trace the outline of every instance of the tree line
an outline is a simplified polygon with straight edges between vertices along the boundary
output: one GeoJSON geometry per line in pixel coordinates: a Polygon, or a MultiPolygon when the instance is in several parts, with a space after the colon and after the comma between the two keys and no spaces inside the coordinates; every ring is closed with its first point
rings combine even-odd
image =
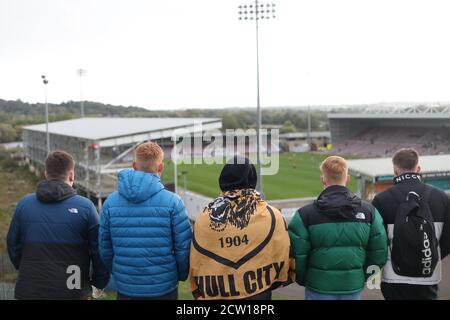
{"type": "MultiPolygon", "coordinates": [[[[198,108],[171,110],[148,110],[140,107],[105,104],[97,102],[84,101],[85,115],[91,117],[212,117],[221,118],[223,122],[223,129],[234,129],[241,128],[245,129],[254,128],[256,116],[255,108],[202,109],[198,108]]],[[[20,141],[23,126],[45,122],[45,105],[41,103],[29,103],[18,100],[0,100],[0,143],[20,141]]],[[[262,125],[269,127],[279,127],[281,132],[307,131],[307,110],[300,108],[289,108],[264,108],[262,114],[262,125]]],[[[49,104],[49,122],[72,119],[80,117],[80,103],[76,101],[70,101],[57,104],[49,104]]],[[[311,128],[315,131],[327,130],[328,126],[326,112],[322,110],[312,110],[311,115],[311,128]]]]}

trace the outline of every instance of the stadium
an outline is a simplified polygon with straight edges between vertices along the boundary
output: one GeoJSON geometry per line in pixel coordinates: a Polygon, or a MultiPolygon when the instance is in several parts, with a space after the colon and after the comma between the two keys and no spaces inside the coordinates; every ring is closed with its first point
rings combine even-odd
{"type": "MultiPolygon", "coordinates": [[[[415,147],[420,153],[424,180],[448,193],[450,189],[450,109],[441,107],[427,108],[410,107],[406,108],[364,109],[349,113],[328,113],[329,131],[281,135],[280,143],[286,146],[279,148],[279,170],[277,174],[264,177],[264,195],[272,205],[280,209],[288,223],[297,209],[312,202],[323,189],[320,179],[319,165],[328,155],[337,154],[349,158],[349,172],[352,177],[349,188],[364,199],[371,200],[375,194],[391,186],[393,178],[391,156],[400,147],[415,147]],[[318,150],[304,145],[309,141],[318,145],[329,145],[318,150]]],[[[217,118],[83,118],[49,123],[50,144],[51,150],[62,149],[69,151],[75,156],[77,167],[76,188],[79,193],[91,197],[100,209],[105,198],[117,188],[117,172],[130,166],[136,146],[145,141],[156,141],[162,146],[166,156],[163,182],[174,191],[173,181],[178,181],[177,191],[184,201],[189,218],[194,223],[204,206],[220,193],[217,180],[223,165],[219,164],[174,164],[171,158],[174,145],[171,139],[175,130],[180,129],[196,134],[194,123],[202,123],[202,134],[223,129],[222,120],[217,118]]],[[[23,154],[30,169],[34,171],[41,171],[46,152],[45,123],[23,127],[23,154]]],[[[297,285],[276,291],[282,296],[301,298],[304,292],[297,285]]],[[[379,292],[365,289],[363,293],[364,299],[379,299],[379,292]]],[[[206,145],[192,149],[194,156],[202,154],[206,145]]],[[[250,153],[256,153],[256,147],[245,142],[245,149],[250,153]]],[[[450,295],[450,288],[443,286],[442,295],[450,295]]],[[[443,276],[448,279],[448,268],[443,276]]]]}
{"type": "Polygon", "coordinates": [[[403,147],[413,147],[422,155],[450,154],[450,112],[449,107],[426,107],[414,106],[406,108],[382,108],[366,109],[359,113],[337,113],[328,115],[331,138],[334,148],[334,152],[338,154],[346,154],[364,157],[382,157],[391,156],[394,151],[403,147]]]}
{"type": "MultiPolygon", "coordinates": [[[[204,130],[220,129],[222,124],[220,119],[210,118],[82,118],[71,120],[61,121],[50,123],[48,128],[50,144],[50,150],[63,149],[74,155],[76,162],[76,186],[79,193],[87,195],[97,202],[98,207],[101,208],[102,202],[107,196],[117,188],[117,172],[124,168],[130,167],[133,157],[133,152],[136,146],[145,141],[157,141],[166,151],[166,155],[170,155],[170,151],[173,147],[172,137],[176,129],[191,133],[196,130],[196,126],[200,124],[204,130]]],[[[24,155],[29,165],[32,170],[41,170],[47,153],[46,146],[46,124],[39,124],[24,127],[23,136],[24,155]]]]}
{"type": "MultiPolygon", "coordinates": [[[[450,170],[448,158],[444,154],[450,154],[450,108],[439,106],[426,107],[416,106],[373,108],[360,109],[353,113],[328,113],[330,132],[286,134],[280,136],[280,144],[293,143],[287,148],[280,148],[278,174],[264,177],[264,195],[280,207],[288,220],[294,211],[302,205],[310,202],[321,190],[319,164],[328,154],[338,154],[350,158],[350,173],[353,177],[350,188],[364,198],[370,200],[377,193],[390,186],[393,178],[389,159],[396,150],[403,147],[415,147],[426,161],[424,168],[432,184],[448,192],[450,188],[450,170]],[[309,152],[310,148],[297,146],[308,142],[308,135],[314,144],[329,144],[333,149],[323,147],[321,151],[309,152]],[[375,168],[382,163],[378,171],[368,173],[366,169],[375,168]],[[368,160],[354,160],[361,158],[368,160]]],[[[101,207],[102,202],[117,186],[117,172],[131,165],[134,148],[141,142],[152,140],[161,144],[166,154],[166,168],[163,179],[172,189],[175,180],[190,212],[192,221],[209,199],[219,194],[217,181],[222,165],[214,164],[180,164],[177,169],[171,160],[173,145],[172,137],[174,130],[182,129],[193,134],[195,124],[202,124],[202,134],[223,128],[221,120],[216,118],[84,118],[49,123],[51,150],[62,148],[74,154],[77,162],[77,187],[80,193],[90,196],[101,207]]],[[[23,131],[24,153],[27,162],[33,170],[41,168],[46,154],[45,124],[25,126],[23,131]]],[[[256,147],[243,140],[246,146],[240,146],[252,155],[256,152],[256,147]]],[[[193,156],[201,155],[207,145],[203,144],[192,149],[193,156]]],[[[227,139],[230,133],[224,133],[227,139]]]]}
{"type": "MultiPolygon", "coordinates": [[[[278,175],[266,177],[267,195],[270,200],[305,198],[313,196],[320,191],[319,173],[317,167],[327,154],[345,155],[351,158],[388,158],[398,149],[404,147],[414,147],[421,155],[434,156],[450,154],[450,108],[437,106],[431,107],[410,106],[391,108],[366,108],[353,113],[328,113],[330,132],[309,133],[313,144],[323,137],[331,142],[332,150],[323,149],[319,152],[306,152],[312,148],[302,147],[308,142],[306,133],[280,135],[282,145],[293,142],[290,147],[280,148],[280,167],[278,175]],[[280,184],[291,186],[288,192],[278,192],[280,184]],[[300,190],[292,192],[298,184],[300,190]],[[292,181],[286,177],[292,177],[292,181]]],[[[203,126],[203,133],[222,128],[221,119],[212,118],[85,118],[50,123],[49,130],[52,151],[59,148],[67,150],[75,155],[77,162],[77,187],[83,194],[90,195],[101,205],[99,200],[106,198],[116,187],[116,172],[131,165],[132,150],[143,141],[154,140],[161,144],[165,150],[166,160],[170,161],[173,144],[171,138],[175,129],[183,129],[193,133],[194,122],[203,126]]],[[[217,165],[182,165],[179,172],[189,172],[188,181],[190,191],[211,197],[220,192],[214,182],[222,167],[217,165]]],[[[32,169],[39,169],[45,157],[45,124],[23,127],[24,154],[32,169]]],[[[384,178],[372,178],[361,181],[361,165],[351,172],[358,182],[353,182],[351,187],[366,198],[370,198],[368,190],[374,188],[372,194],[381,190],[379,181],[387,181],[393,178],[386,173],[384,178]],[[364,184],[366,192],[356,185],[364,184]]],[[[436,186],[448,191],[450,184],[445,176],[440,176],[436,186]]],[[[165,182],[174,182],[173,166],[166,166],[165,182]]],[[[203,154],[204,146],[191,150],[194,155],[203,154]]],[[[253,155],[256,151],[255,146],[246,144],[245,148],[253,155]]],[[[447,162],[445,158],[438,158],[435,163],[447,162]]],[[[377,161],[364,164],[371,167],[377,161]]],[[[433,167],[427,170],[434,172],[433,167]]]]}
{"type": "Polygon", "coordinates": [[[356,113],[332,113],[328,114],[330,132],[333,146],[332,153],[366,159],[349,161],[350,173],[357,182],[356,192],[365,199],[371,200],[375,194],[380,192],[391,186],[393,177],[391,159],[394,152],[400,148],[411,147],[415,148],[421,156],[423,170],[422,175],[426,182],[448,192],[450,191],[450,168],[449,164],[450,144],[450,110],[448,106],[419,106],[372,108],[366,108],[356,113]]]}
{"type": "MultiPolygon", "coordinates": [[[[442,1],[321,1],[132,1],[42,1],[2,1],[0,34],[3,50],[0,104],[0,300],[79,300],[91,305],[97,300],[121,300],[110,307],[125,308],[126,301],[142,300],[147,311],[152,304],[164,314],[180,317],[214,317],[219,314],[291,317],[298,303],[280,303],[275,300],[389,300],[388,307],[398,300],[450,300],[450,91],[448,87],[450,44],[448,40],[450,2],[442,1]]],[[[336,315],[341,306],[348,315],[366,316],[341,304],[328,309],[312,305],[314,314],[326,310],[336,315]]],[[[414,303],[401,311],[438,312],[414,303]]],[[[13,308],[14,316],[24,308],[13,308]]]]}

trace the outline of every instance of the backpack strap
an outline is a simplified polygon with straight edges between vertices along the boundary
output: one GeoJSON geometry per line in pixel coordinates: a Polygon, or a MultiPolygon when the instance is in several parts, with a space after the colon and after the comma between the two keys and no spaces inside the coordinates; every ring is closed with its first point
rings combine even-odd
{"type": "MultiPolygon", "coordinates": [[[[394,199],[398,200],[400,203],[406,200],[407,199],[399,189],[394,186],[388,189],[388,191],[393,195],[394,199]]],[[[423,185],[422,192],[420,192],[420,197],[421,201],[426,202],[429,200],[431,194],[432,188],[426,184],[424,182],[423,185]]]]}
{"type": "MultiPolygon", "coordinates": [[[[421,203],[425,204],[427,205],[429,210],[430,210],[431,217],[429,218],[433,219],[430,221],[433,222],[434,220],[434,218],[430,208],[427,202],[430,198],[433,188],[430,186],[424,183],[424,186],[421,198],[421,203]]],[[[434,223],[432,223],[431,223],[431,227],[433,231],[433,234],[436,235],[435,232],[435,227],[434,223]]]]}

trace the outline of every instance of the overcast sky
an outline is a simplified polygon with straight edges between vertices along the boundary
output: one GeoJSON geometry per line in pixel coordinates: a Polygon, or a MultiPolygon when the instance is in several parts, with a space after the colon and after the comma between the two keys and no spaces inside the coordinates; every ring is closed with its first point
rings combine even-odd
{"type": "MultiPolygon", "coordinates": [[[[107,103],[140,106],[152,109],[196,107],[216,107],[255,106],[256,100],[255,26],[253,22],[238,20],[238,5],[246,1],[224,0],[0,0],[0,98],[36,102],[45,100],[41,74],[48,75],[48,101],[56,103],[69,100],[79,100],[79,81],[75,70],[81,66],[89,73],[83,80],[83,94],[86,99],[107,103]]],[[[261,106],[370,103],[397,101],[450,101],[450,37],[449,0],[277,0],[277,19],[260,22],[260,42],[261,106]]]]}

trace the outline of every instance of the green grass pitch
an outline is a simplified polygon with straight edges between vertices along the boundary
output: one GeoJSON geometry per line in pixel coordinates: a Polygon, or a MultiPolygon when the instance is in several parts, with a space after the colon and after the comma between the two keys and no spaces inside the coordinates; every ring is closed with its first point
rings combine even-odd
{"type": "MultiPolygon", "coordinates": [[[[279,170],[277,174],[263,177],[263,190],[267,199],[272,200],[317,196],[322,191],[323,187],[320,178],[320,172],[319,168],[320,164],[327,156],[322,154],[308,153],[284,153],[279,155],[279,170]]],[[[221,193],[218,184],[218,178],[224,165],[188,164],[180,164],[177,168],[179,174],[183,171],[187,171],[186,180],[187,189],[211,197],[216,197],[221,193]]],[[[173,164],[170,160],[165,163],[165,170],[163,174],[163,182],[173,182],[173,164]]],[[[355,181],[351,180],[349,186],[353,191],[357,190],[355,181]]],[[[179,177],[178,186],[182,188],[184,184],[183,177],[179,177]]]]}

